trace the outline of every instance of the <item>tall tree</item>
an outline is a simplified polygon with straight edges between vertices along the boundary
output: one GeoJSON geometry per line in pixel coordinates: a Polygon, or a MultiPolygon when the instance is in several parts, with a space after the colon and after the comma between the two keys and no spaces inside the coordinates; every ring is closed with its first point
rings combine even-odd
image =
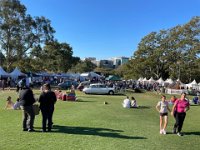
{"type": "Polygon", "coordinates": [[[76,65],[76,63],[81,59],[77,57],[73,57],[73,53],[72,48],[69,44],[65,43],[60,43],[57,41],[52,41],[54,42],[50,42],[45,45],[43,51],[41,55],[41,59],[45,60],[44,67],[45,65],[45,70],[51,71],[54,72],[66,72],[73,66],[71,65],[76,65]]]}
{"type": "Polygon", "coordinates": [[[33,18],[28,14],[26,14],[26,7],[22,4],[21,4],[19,0],[1,0],[0,3],[0,40],[1,50],[4,54],[5,52],[6,60],[6,66],[8,70],[9,70],[14,62],[18,61],[18,65],[22,65],[24,60],[33,47],[40,45],[53,40],[54,29],[52,28],[49,20],[44,17],[37,17],[33,18]]]}
{"type": "Polygon", "coordinates": [[[176,79],[178,78],[185,82],[191,82],[194,78],[200,81],[200,77],[198,75],[200,72],[199,55],[200,57],[200,17],[194,17],[187,23],[181,26],[179,25],[170,29],[164,30],[157,32],[153,32],[144,37],[139,44],[137,49],[134,54],[131,61],[126,65],[124,66],[127,71],[124,71],[124,76],[128,76],[133,78],[144,77],[150,78],[151,77],[157,78],[161,77],[165,79],[169,77],[176,79]]]}

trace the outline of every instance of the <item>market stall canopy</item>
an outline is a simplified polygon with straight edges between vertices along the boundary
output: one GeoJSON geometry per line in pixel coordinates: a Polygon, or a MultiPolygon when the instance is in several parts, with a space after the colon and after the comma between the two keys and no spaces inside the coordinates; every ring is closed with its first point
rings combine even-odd
{"type": "Polygon", "coordinates": [[[143,81],[143,78],[141,76],[138,80],[139,82],[143,81]]]}
{"type": "Polygon", "coordinates": [[[197,85],[197,83],[195,79],[190,83],[189,84],[193,85],[197,85]]]}
{"type": "Polygon", "coordinates": [[[190,83],[185,85],[189,88],[191,88],[199,86],[195,79],[190,83]]]}
{"type": "Polygon", "coordinates": [[[12,78],[24,77],[28,76],[24,73],[22,73],[17,67],[9,74],[12,78]]]}
{"type": "Polygon", "coordinates": [[[148,81],[150,83],[155,83],[155,81],[152,76],[148,81]]]}
{"type": "Polygon", "coordinates": [[[86,72],[88,73],[84,73],[80,74],[81,77],[90,78],[94,78],[94,77],[99,79],[99,78],[103,77],[102,76],[94,72],[86,72]]]}
{"type": "Polygon", "coordinates": [[[148,81],[146,77],[141,81],[145,82],[148,81]]]}
{"type": "Polygon", "coordinates": [[[0,77],[3,76],[4,77],[8,77],[10,75],[8,73],[4,71],[4,70],[0,65],[0,77]]]}
{"type": "Polygon", "coordinates": [[[106,78],[106,80],[111,81],[120,81],[122,79],[118,76],[114,75],[110,75],[110,76],[106,78]]]}
{"type": "Polygon", "coordinates": [[[156,82],[162,85],[163,83],[164,85],[164,81],[161,76],[156,82]]]}
{"type": "Polygon", "coordinates": [[[172,84],[175,82],[170,78],[168,78],[165,82],[165,83],[172,84]]]}

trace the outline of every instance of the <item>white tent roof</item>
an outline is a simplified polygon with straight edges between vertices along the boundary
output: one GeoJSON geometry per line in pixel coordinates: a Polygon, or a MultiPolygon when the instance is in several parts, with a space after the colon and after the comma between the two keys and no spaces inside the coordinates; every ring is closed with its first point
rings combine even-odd
{"type": "Polygon", "coordinates": [[[160,79],[159,78],[156,82],[160,83],[158,84],[163,84],[164,82],[164,81],[161,76],[160,79]]]}
{"type": "Polygon", "coordinates": [[[142,80],[143,82],[148,81],[146,78],[146,77],[142,80]]]}
{"type": "Polygon", "coordinates": [[[193,85],[197,85],[197,83],[195,79],[190,83],[189,84],[193,85]]]}
{"type": "Polygon", "coordinates": [[[175,82],[173,80],[168,78],[165,82],[166,83],[173,84],[175,82]]]}
{"type": "Polygon", "coordinates": [[[84,73],[80,74],[80,76],[85,77],[102,77],[100,75],[94,72],[86,72],[88,73],[84,73]]]}
{"type": "Polygon", "coordinates": [[[152,76],[148,81],[151,82],[155,82],[155,81],[152,76]]]}
{"type": "Polygon", "coordinates": [[[4,71],[4,70],[0,65],[0,76],[9,76],[9,74],[8,73],[4,71]]]}
{"type": "Polygon", "coordinates": [[[25,76],[27,75],[23,73],[16,67],[10,74],[11,77],[16,78],[20,76],[25,76]]]}
{"type": "Polygon", "coordinates": [[[138,80],[139,82],[144,80],[143,79],[141,76],[138,80]]]}

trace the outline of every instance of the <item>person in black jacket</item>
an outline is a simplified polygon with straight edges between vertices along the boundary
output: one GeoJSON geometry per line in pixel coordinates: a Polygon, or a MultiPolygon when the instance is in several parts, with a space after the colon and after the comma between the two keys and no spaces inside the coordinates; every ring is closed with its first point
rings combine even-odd
{"type": "Polygon", "coordinates": [[[48,131],[50,132],[52,128],[52,124],[53,124],[52,120],[54,109],[54,104],[55,104],[57,99],[55,94],[52,90],[51,92],[50,84],[44,84],[43,87],[43,91],[40,96],[39,99],[41,112],[42,114],[42,131],[45,132],[46,132],[47,120],[48,122],[48,131]]]}
{"type": "Polygon", "coordinates": [[[31,132],[34,131],[33,127],[35,116],[33,108],[33,104],[35,103],[34,94],[33,96],[33,91],[29,88],[25,86],[21,89],[19,94],[19,98],[21,105],[23,113],[23,131],[27,131],[31,132]]]}

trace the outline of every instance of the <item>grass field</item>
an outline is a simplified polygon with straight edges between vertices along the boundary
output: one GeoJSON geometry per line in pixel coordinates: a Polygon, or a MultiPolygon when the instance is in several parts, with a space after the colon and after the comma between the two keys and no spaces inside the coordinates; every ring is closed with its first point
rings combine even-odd
{"type": "MultiPolygon", "coordinates": [[[[22,131],[22,115],[20,110],[4,110],[5,102],[8,95],[12,96],[14,101],[18,95],[13,91],[0,91],[0,150],[60,150],[135,150],[139,149],[152,150],[178,150],[182,149],[187,150],[199,150],[200,132],[200,120],[199,116],[200,112],[200,106],[192,106],[186,117],[183,127],[184,136],[182,137],[169,133],[171,132],[174,121],[173,117],[169,116],[168,134],[164,135],[159,135],[159,115],[155,109],[156,103],[160,100],[160,96],[150,92],[144,93],[136,93],[132,94],[136,99],[141,108],[137,109],[124,109],[121,104],[125,96],[90,95],[86,95],[79,92],[77,93],[79,102],[73,102],[57,101],[54,116],[54,128],[52,133],[41,133],[41,114],[36,117],[34,127],[35,125],[36,132],[31,133],[22,131]],[[108,105],[104,105],[104,101],[108,101],[108,105]]],[[[34,93],[38,96],[40,92],[35,90],[34,93]]],[[[168,100],[170,97],[168,94],[167,96],[168,100]]]]}

